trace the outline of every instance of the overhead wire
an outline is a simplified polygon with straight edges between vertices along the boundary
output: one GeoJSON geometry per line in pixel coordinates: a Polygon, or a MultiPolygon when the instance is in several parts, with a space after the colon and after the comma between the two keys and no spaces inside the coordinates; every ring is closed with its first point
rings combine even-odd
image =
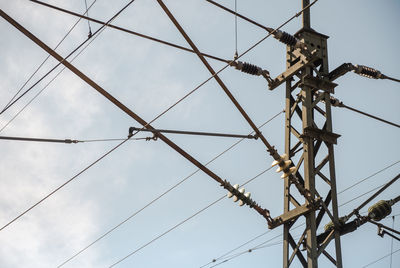
{"type": "MultiPolygon", "coordinates": [[[[120,13],[116,13],[109,21],[104,24],[97,30],[93,33],[92,37],[85,40],[79,45],[71,52],[61,61],[52,68],[21,95],[15,100],[4,110],[0,114],[2,113],[14,104],[24,95],[37,85],[57,68],[66,60],[77,51],[81,48],[81,50],[72,58],[70,62],[73,62],[92,42],[105,30],[106,26],[116,18],[120,13]]],[[[40,90],[36,93],[31,100],[27,103],[9,120],[8,120],[6,124],[1,127],[0,133],[12,122],[40,95],[66,68],[65,66],[40,90]]],[[[134,0],[128,3],[121,12],[129,6],[134,0]]]]}
{"type": "Polygon", "coordinates": [[[237,14],[237,10],[233,11],[218,3],[214,1],[210,0],[205,0],[208,2],[228,12],[249,22],[269,32],[270,30],[271,29],[261,24],[256,22],[253,20],[238,13],[237,14]]]}
{"type": "MultiPolygon", "coordinates": [[[[29,82],[48,60],[48,59],[52,56],[48,55],[47,56],[35,70],[24,83],[15,94],[4,107],[0,113],[1,114],[7,109],[10,104],[18,95],[29,82]]],[[[59,47],[68,36],[78,24],[81,20],[83,18],[79,18],[74,24],[63,37],[57,44],[54,49],[55,50],[59,47]]],[[[97,0],[94,0],[90,6],[85,9],[87,10],[85,13],[95,4],[97,0]]]]}
{"type": "MultiPolygon", "coordinates": [[[[195,53],[194,51],[188,48],[163,40],[143,34],[138,32],[121,27],[111,24],[109,24],[108,27],[133,35],[134,35],[156,42],[169,46],[182,50],[193,53],[195,53]]],[[[81,18],[95,23],[101,24],[105,24],[105,22],[100,20],[95,19],[88,16],[81,15],[77,13],[46,3],[36,0],[29,0],[32,2],[51,8],[67,14],[81,18]]],[[[222,59],[222,58],[211,55],[204,53],[202,53],[203,56],[219,61],[227,63],[230,61],[228,60],[222,59]]]]}
{"type": "Polygon", "coordinates": [[[400,125],[389,121],[373,115],[362,111],[351,107],[346,105],[342,103],[339,106],[360,114],[364,115],[371,118],[385,123],[396,127],[399,128],[400,128],[400,125]]]}
{"type": "Polygon", "coordinates": [[[360,180],[353,184],[338,192],[338,194],[340,194],[348,190],[369,179],[386,170],[393,166],[398,164],[399,162],[400,164],[400,160],[398,160],[393,163],[368,176],[363,179],[360,180]]]}
{"type": "Polygon", "coordinates": [[[368,267],[382,260],[383,259],[384,259],[400,251],[400,249],[399,249],[395,250],[395,251],[383,256],[384,257],[382,257],[363,266],[361,267],[363,268],[368,267]]]}
{"type": "MultiPolygon", "coordinates": [[[[111,266],[108,267],[113,267],[129,257],[135,254],[152,243],[156,241],[164,236],[173,230],[177,228],[188,221],[198,215],[202,212],[214,205],[226,197],[226,195],[224,195],[219,198],[189,217],[180,222],[161,234],[157,236],[148,242],[138,248],[111,265],[111,266]]],[[[267,167],[269,168],[265,169],[259,173],[255,176],[240,185],[244,186],[258,178],[262,175],[268,171],[272,169],[272,167],[267,167]]]]}
{"type": "Polygon", "coordinates": [[[79,176],[85,172],[96,164],[103,159],[122,145],[130,138],[127,138],[122,142],[108,151],[89,165],[87,166],[75,175],[68,180],[63,183],[59,186],[43,197],[41,199],[19,214],[0,228],[0,232],[22,217],[23,216],[36,207],[44,201],[49,198],[61,189],[74,180],[79,176]]]}
{"type": "MultiPolygon", "coordinates": [[[[200,171],[200,169],[198,169],[193,172],[177,183],[172,186],[152,200],[144,206],[136,211],[120,222],[113,227],[108,230],[90,243],[86,246],[79,250],[66,260],[57,267],[61,267],[82,253],[105,237],[130,220],[145,209],[153,204],[167,194],[182,184],[190,178],[200,171]]],[[[229,151],[245,140],[246,139],[242,138],[221,152],[204,164],[207,166],[229,151]]],[[[281,111],[269,119],[259,126],[261,128],[270,122],[285,111],[281,111]]],[[[251,132],[251,134],[255,132],[251,132]]]]}
{"type": "MultiPolygon", "coordinates": [[[[71,56],[83,46],[90,40],[89,44],[95,40],[90,37],[87,38],[71,52],[65,57],[63,57],[62,61],[60,61],[44,75],[29,88],[17,98],[12,102],[4,109],[0,113],[0,115],[10,108],[13,105],[26,94],[38,84],[42,81],[50,74],[61,65],[71,56]]],[[[101,33],[108,25],[110,23],[121,13],[131,4],[136,0],[132,0],[124,7],[112,17],[104,24],[92,34],[98,36],[98,33],[101,33]]],[[[84,49],[88,46],[87,44],[84,49]]],[[[74,60],[76,57],[75,55],[74,60]]],[[[0,131],[1,132],[3,128],[0,131]]]]}
{"type": "MultiPolygon", "coordinates": [[[[239,252],[225,258],[221,261],[211,266],[208,267],[210,268],[215,267],[223,264],[231,260],[239,257],[247,253],[252,253],[256,250],[262,249],[273,246],[282,244],[283,243],[282,239],[281,241],[268,244],[270,242],[282,236],[281,232],[280,234],[277,235],[255,246],[244,251],[239,252]]],[[[297,228],[302,226],[306,224],[304,223],[292,229],[297,229],[297,228]]],[[[298,237],[294,237],[294,239],[297,239],[301,237],[302,236],[296,236],[298,237]]]]}
{"type": "MultiPolygon", "coordinates": [[[[21,137],[0,136],[0,140],[24,141],[31,142],[36,142],[57,143],[72,144],[83,143],[96,142],[117,141],[122,141],[126,139],[127,138],[109,139],[95,139],[87,140],[67,139],[59,139],[41,138],[21,137]]],[[[133,138],[129,140],[146,140],[150,140],[155,138],[153,137],[145,137],[141,138],[133,138]]]]}
{"type": "MultiPolygon", "coordinates": [[[[74,176],[65,182],[48,194],[18,215],[18,216],[9,221],[4,225],[0,228],[0,231],[4,230],[7,227],[23,216],[34,208],[54,194],[61,189],[66,185],[75,179],[80,175],[93,166],[108,155],[119,147],[132,137],[134,135],[132,135],[104,154],[99,158],[79,172],[74,176]]],[[[109,20],[110,23],[113,19],[114,19],[120,14],[129,6],[136,0],[132,0],[126,5],[109,20]]],[[[95,34],[101,29],[105,29],[104,28],[103,26],[102,28],[98,29],[95,34]]]]}

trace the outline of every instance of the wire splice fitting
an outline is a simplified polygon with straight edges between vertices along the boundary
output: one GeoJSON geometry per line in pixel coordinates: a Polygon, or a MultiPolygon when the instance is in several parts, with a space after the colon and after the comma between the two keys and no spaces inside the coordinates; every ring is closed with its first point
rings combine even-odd
{"type": "Polygon", "coordinates": [[[354,71],[355,73],[368,78],[377,79],[383,79],[384,77],[381,72],[373,68],[362,65],[355,65],[354,67],[354,71]]]}

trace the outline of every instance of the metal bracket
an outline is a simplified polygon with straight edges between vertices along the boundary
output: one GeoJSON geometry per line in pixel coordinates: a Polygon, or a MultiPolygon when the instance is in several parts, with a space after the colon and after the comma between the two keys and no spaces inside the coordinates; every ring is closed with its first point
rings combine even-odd
{"type": "Polygon", "coordinates": [[[300,134],[300,138],[309,137],[319,140],[329,143],[333,144],[337,144],[337,137],[338,139],[341,135],[330,132],[323,130],[311,127],[306,127],[305,129],[304,127],[304,132],[301,136],[300,134]]]}
{"type": "Polygon", "coordinates": [[[322,90],[331,94],[334,94],[334,89],[337,85],[336,83],[332,83],[332,82],[315,77],[310,76],[306,76],[305,78],[304,76],[302,83],[298,86],[301,87],[306,86],[322,90]]]}
{"type": "Polygon", "coordinates": [[[270,230],[279,226],[295,219],[303,215],[308,213],[313,210],[314,210],[314,207],[310,204],[304,204],[304,205],[297,207],[296,208],[285,213],[273,219],[272,223],[268,226],[270,230]]]}
{"type": "Polygon", "coordinates": [[[320,58],[314,54],[313,55],[312,53],[311,58],[307,58],[302,55],[300,56],[300,60],[284,72],[277,76],[269,85],[269,89],[272,90],[274,89],[289,79],[299,71],[304,68],[311,65],[312,64],[320,58]]]}

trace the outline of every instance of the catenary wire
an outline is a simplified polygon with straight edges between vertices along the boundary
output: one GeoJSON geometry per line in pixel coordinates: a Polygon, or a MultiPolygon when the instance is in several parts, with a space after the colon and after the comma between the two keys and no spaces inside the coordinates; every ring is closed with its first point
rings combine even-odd
{"type": "MultiPolygon", "coordinates": [[[[68,180],[64,183],[48,194],[30,207],[13,219],[0,228],[0,232],[1,231],[7,227],[27,213],[37,206],[45,200],[47,199],[59,190],[72,181],[77,177],[93,166],[116,149],[123,144],[133,136],[134,135],[132,135],[107,152],[88,166],[86,167],[70,179],[68,180]]],[[[124,10],[131,4],[136,0],[132,0],[126,5],[109,20],[109,22],[116,18],[124,10]]],[[[100,31],[98,30],[97,29],[96,33],[100,31]]]]}
{"type": "Polygon", "coordinates": [[[240,18],[245,20],[265,30],[269,32],[270,30],[270,28],[264,26],[259,23],[255,22],[255,21],[248,18],[238,13],[237,14],[237,10],[233,11],[220,4],[215,2],[216,1],[209,0],[205,0],[208,2],[230,13],[235,15],[236,17],[240,17],[240,18]]]}
{"type": "MultiPolygon", "coordinates": [[[[135,250],[117,261],[110,266],[108,267],[113,267],[129,257],[135,254],[141,250],[170,232],[185,223],[199,214],[212,206],[222,200],[227,196],[225,195],[224,195],[219,198],[189,217],[185,219],[179,223],[175,225],[163,233],[157,236],[151,240],[135,250]]],[[[273,168],[274,167],[270,167],[266,169],[265,169],[259,173],[255,176],[240,185],[244,186],[258,178],[265,173],[273,168]]]]}
{"type": "Polygon", "coordinates": [[[359,198],[372,192],[384,186],[385,185],[387,184],[385,183],[381,185],[370,190],[369,191],[362,194],[356,197],[351,199],[340,205],[341,206],[343,206],[359,198]]]}
{"type": "MultiPolygon", "coordinates": [[[[282,241],[276,242],[268,244],[270,242],[282,236],[282,234],[279,234],[263,242],[258,245],[248,249],[244,251],[239,252],[227,257],[223,260],[216,264],[208,267],[210,268],[215,267],[223,264],[231,260],[239,257],[247,253],[252,253],[256,250],[262,249],[273,246],[282,244],[284,242],[282,241]]],[[[302,226],[303,225],[305,225],[305,223],[293,228],[295,229],[302,226]]],[[[301,237],[302,236],[297,236],[293,238],[296,239],[297,239],[301,237]]]]}
{"type": "MultiPolygon", "coordinates": [[[[50,84],[67,68],[63,67],[50,81],[28,101],[10,120],[8,120],[6,124],[2,126],[1,130],[0,128],[0,133],[11,123],[31,104],[50,84]]],[[[98,35],[104,31],[104,28],[97,34],[93,35],[93,37],[89,40],[91,41],[84,46],[71,60],[72,63],[98,36],[100,36],[98,35]]]]}
{"type": "MultiPolygon", "coordinates": [[[[26,90],[17,98],[4,109],[0,113],[0,115],[10,108],[13,105],[38,84],[50,74],[57,68],[65,61],[83,46],[90,40],[91,40],[91,36],[86,39],[78,46],[76,48],[60,61],[51,69],[43,76],[30,87],[26,90]]],[[[118,16],[128,7],[136,0],[132,0],[127,4],[119,11],[104,24],[98,29],[96,31],[93,35],[96,35],[104,30],[108,25],[110,23],[118,16]]]]}
{"type": "MultiPolygon", "coordinates": [[[[183,50],[188,52],[195,53],[194,51],[188,48],[172,43],[159,39],[134,31],[111,24],[109,24],[108,27],[111,28],[130,34],[134,35],[153,41],[166,45],[179,49],[183,50]]],[[[77,13],[46,3],[36,0],[29,0],[32,2],[48,7],[73,16],[80,17],[80,18],[100,24],[106,24],[103,21],[91,18],[88,16],[81,15],[77,13]]],[[[214,56],[208,54],[202,53],[203,56],[216,60],[227,63],[230,61],[214,56]]]]}
{"type": "MultiPolygon", "coordinates": [[[[209,267],[210,268],[217,266],[218,266],[229,261],[233,259],[241,256],[245,254],[246,253],[251,253],[255,251],[256,250],[261,249],[275,245],[278,245],[283,243],[283,241],[281,241],[269,244],[267,243],[269,242],[283,235],[282,234],[281,232],[279,235],[274,236],[274,237],[267,240],[245,251],[240,252],[235,254],[228,257],[224,260],[217,264],[209,267]]],[[[306,224],[307,223],[303,223],[291,229],[292,230],[296,229],[306,224]]],[[[293,238],[296,240],[298,239],[302,236],[298,236],[293,238]]],[[[207,265],[210,264],[211,262],[207,264],[207,265]]],[[[206,265],[202,266],[202,267],[206,266],[206,265]]]]}
{"type": "Polygon", "coordinates": [[[351,107],[344,104],[342,104],[338,107],[342,107],[345,108],[354,112],[356,112],[371,118],[385,123],[396,127],[400,128],[400,125],[389,121],[376,116],[370,114],[359,110],[351,107]]]}
{"type": "Polygon", "coordinates": [[[127,138],[122,142],[108,151],[89,165],[87,166],[71,178],[62,184],[45,196],[38,201],[27,209],[21,213],[16,217],[10,221],[8,222],[0,228],[0,231],[4,230],[7,227],[16,221],[34,208],[50,197],[54,194],[79,176],[85,172],[100,161],[126,142],[129,138],[127,138]]]}
{"type": "MultiPolygon", "coordinates": [[[[72,139],[59,139],[41,138],[21,137],[0,136],[0,140],[24,141],[31,142],[37,142],[56,143],[73,144],[82,143],[97,142],[118,141],[122,141],[126,139],[126,138],[103,139],[80,140],[72,139]]],[[[144,137],[140,138],[134,138],[130,139],[131,141],[136,140],[148,140],[155,139],[152,137],[144,137]]]]}
{"type": "MultiPolygon", "coordinates": [[[[0,130],[0,133],[11,123],[34,101],[59,75],[67,68],[64,66],[42,89],[33,96],[31,100],[26,104],[9,120],[7,122],[0,130]]],[[[71,60],[70,62],[72,62],[91,44],[105,29],[108,24],[106,23],[109,23],[114,19],[112,18],[97,30],[95,32],[92,36],[92,37],[87,39],[83,42],[76,48],[65,58],[63,59],[65,60],[74,53],[80,48],[89,40],[90,40],[71,60]]],[[[61,64],[62,64],[62,61],[61,61],[30,87],[24,94],[25,94],[40,82],[52,72],[61,64]]],[[[21,95],[19,98],[23,97],[21,95]]],[[[17,100],[13,102],[15,103],[17,100]]]]}
{"type": "Polygon", "coordinates": [[[357,182],[346,188],[338,192],[338,194],[340,194],[346,191],[363,182],[373,177],[382,172],[399,163],[400,163],[400,160],[397,160],[397,161],[389,165],[374,173],[357,182]]]}
{"type": "Polygon", "coordinates": [[[400,82],[400,79],[393,78],[386,75],[385,74],[385,78],[396,82],[400,82]]]}
{"type": "MultiPolygon", "coordinates": [[[[267,231],[262,233],[240,245],[218,257],[213,259],[213,260],[208,263],[201,266],[200,268],[202,268],[218,261],[224,258],[224,257],[229,258],[233,257],[232,256],[226,257],[228,255],[238,249],[252,242],[260,237],[261,237],[271,232],[273,230],[269,230],[267,231]]],[[[233,254],[235,255],[239,255],[237,257],[249,251],[250,250],[261,248],[266,244],[271,241],[283,235],[280,232],[279,234],[249,249],[243,252],[233,254]]],[[[304,223],[292,228],[292,230],[294,230],[306,224],[304,223]]],[[[214,267],[213,265],[209,268],[214,267]]]]}
{"type": "MultiPolygon", "coordinates": [[[[131,219],[148,207],[176,188],[183,183],[200,171],[200,169],[198,169],[193,172],[168,189],[141,208],[107,231],[86,246],[81,249],[74,254],[57,267],[61,267],[82,253],[105,237],[131,219]]],[[[210,164],[229,151],[245,140],[246,139],[241,139],[236,142],[214,157],[205,164],[205,166],[210,164]]],[[[263,127],[285,111],[281,111],[269,119],[259,126],[261,128],[263,127]]],[[[251,132],[251,134],[255,132],[251,132]]]]}
{"type": "Polygon", "coordinates": [[[400,249],[397,249],[397,250],[382,257],[374,261],[369,263],[366,265],[362,266],[362,268],[368,267],[382,260],[383,259],[388,257],[400,251],[400,249]]]}
{"type": "MultiPolygon", "coordinates": [[[[7,109],[10,104],[30,81],[35,75],[42,67],[48,60],[50,57],[50,55],[48,55],[44,60],[36,69],[32,74],[24,83],[15,94],[4,107],[0,113],[1,114],[7,109]]],[[[64,36],[58,43],[55,47],[54,50],[56,50],[63,42],[78,24],[81,20],[81,18],[79,18],[64,36]]],[[[94,0],[90,6],[86,8],[88,10],[87,11],[95,4],[97,0],[94,0]]]]}

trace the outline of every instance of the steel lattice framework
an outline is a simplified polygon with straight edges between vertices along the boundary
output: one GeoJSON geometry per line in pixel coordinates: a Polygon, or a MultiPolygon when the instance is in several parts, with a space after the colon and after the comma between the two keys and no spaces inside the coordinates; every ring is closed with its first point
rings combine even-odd
{"type": "Polygon", "coordinates": [[[281,75],[282,81],[286,81],[285,135],[285,152],[296,165],[295,173],[311,198],[304,198],[304,206],[296,200],[295,190],[289,178],[285,178],[284,189],[284,213],[281,217],[284,224],[283,267],[289,267],[296,255],[304,267],[317,267],[318,257],[323,254],[338,267],[342,267],[340,240],[340,234],[334,227],[330,234],[325,240],[318,243],[316,233],[323,217],[327,214],[335,226],[339,226],[334,156],[334,146],[339,135],[333,133],[332,124],[331,104],[330,99],[336,85],[325,78],[328,73],[327,36],[318,33],[309,28],[303,28],[295,36],[313,50],[305,51],[299,48],[287,47],[287,71],[281,75]],[[306,221],[306,227],[297,244],[291,233],[291,228],[299,215],[305,215],[306,221]],[[336,253],[336,258],[329,254],[325,249],[334,238],[336,253]],[[308,257],[304,257],[300,250],[301,245],[305,246],[308,257]],[[322,182],[321,187],[315,187],[322,182]]]}

